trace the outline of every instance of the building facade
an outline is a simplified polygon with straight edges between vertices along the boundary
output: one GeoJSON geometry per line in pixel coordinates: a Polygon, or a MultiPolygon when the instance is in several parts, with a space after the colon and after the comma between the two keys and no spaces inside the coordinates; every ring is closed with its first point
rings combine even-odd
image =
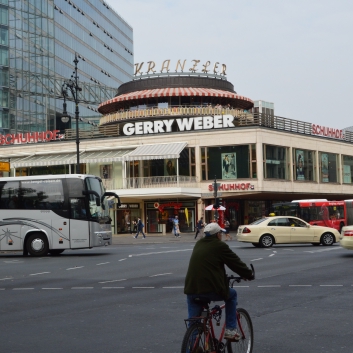
{"type": "MultiPolygon", "coordinates": [[[[193,231],[197,221],[202,215],[207,222],[213,220],[213,211],[207,211],[206,207],[214,203],[213,181],[218,180],[218,194],[227,210],[220,215],[230,221],[232,229],[268,214],[272,203],[297,199],[326,198],[330,200],[350,199],[353,191],[353,133],[300,121],[279,117],[273,114],[273,109],[261,113],[255,110],[253,100],[236,93],[233,86],[224,75],[192,72],[173,74],[152,73],[137,76],[134,80],[121,85],[116,96],[102,103],[98,110],[105,116],[101,118],[98,137],[82,136],[80,140],[81,172],[101,176],[107,189],[118,194],[124,204],[119,208],[112,204],[111,214],[115,233],[131,232],[132,221],[139,216],[143,219],[148,233],[171,233],[171,219],[179,215],[181,232],[193,231]]],[[[67,139],[58,139],[54,133],[46,138],[27,141],[25,151],[22,143],[10,136],[1,137],[0,159],[9,158],[11,165],[11,175],[27,175],[73,173],[76,159],[75,141],[67,139]]]]}
{"type": "MultiPolygon", "coordinates": [[[[0,0],[0,7],[0,128],[0,134],[10,134],[59,130],[71,129],[76,123],[74,118],[65,124],[60,120],[63,111],[62,88],[64,81],[70,79],[74,69],[73,61],[77,52],[78,58],[78,74],[82,90],[79,97],[80,105],[80,116],[85,120],[79,124],[81,130],[89,127],[84,121],[99,122],[100,115],[96,109],[100,102],[115,96],[117,86],[132,79],[133,71],[133,32],[131,27],[111,8],[105,2],[98,0],[43,0],[39,1],[17,0],[0,0]]],[[[74,117],[74,103],[69,100],[67,110],[74,117]]]]}

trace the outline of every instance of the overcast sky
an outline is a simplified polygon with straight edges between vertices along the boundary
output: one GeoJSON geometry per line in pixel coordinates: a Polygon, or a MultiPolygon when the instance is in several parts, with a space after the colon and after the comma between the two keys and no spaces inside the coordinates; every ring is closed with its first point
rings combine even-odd
{"type": "Polygon", "coordinates": [[[154,61],[158,69],[164,60],[171,59],[171,66],[173,70],[178,59],[187,59],[187,68],[191,67],[193,58],[201,60],[200,64],[210,60],[212,64],[219,62],[227,65],[227,78],[234,86],[236,92],[254,100],[260,99],[275,103],[275,115],[336,128],[343,128],[353,125],[353,116],[351,106],[353,91],[353,0],[297,0],[293,1],[275,0],[217,0],[106,0],[134,29],[134,63],[154,61]]]}

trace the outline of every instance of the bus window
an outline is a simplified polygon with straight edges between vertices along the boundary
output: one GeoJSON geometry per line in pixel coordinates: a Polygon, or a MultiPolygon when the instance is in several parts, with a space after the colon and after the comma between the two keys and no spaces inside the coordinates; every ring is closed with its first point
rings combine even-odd
{"type": "Polygon", "coordinates": [[[85,205],[85,201],[84,198],[70,198],[70,202],[69,200],[70,206],[71,218],[76,219],[87,219],[87,213],[85,205]]]}

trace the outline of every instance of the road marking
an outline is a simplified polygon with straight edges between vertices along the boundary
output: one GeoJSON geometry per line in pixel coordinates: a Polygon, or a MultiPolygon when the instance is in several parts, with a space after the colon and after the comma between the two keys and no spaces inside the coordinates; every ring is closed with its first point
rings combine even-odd
{"type": "Polygon", "coordinates": [[[256,261],[264,259],[262,258],[256,258],[258,259],[249,260],[252,261],[256,261]]]}
{"type": "Polygon", "coordinates": [[[274,287],[281,287],[281,285],[261,285],[263,286],[258,286],[259,288],[274,287]]]}
{"type": "Polygon", "coordinates": [[[312,253],[316,253],[328,251],[337,250],[341,250],[344,248],[340,247],[336,246],[338,247],[328,248],[318,250],[308,251],[303,251],[305,252],[312,253]]]}
{"type": "Polygon", "coordinates": [[[80,267],[76,267],[65,269],[68,270],[73,270],[82,268],[85,266],[78,266],[80,267]]]}
{"type": "Polygon", "coordinates": [[[165,251],[157,252],[143,253],[139,254],[129,255],[129,257],[145,256],[149,255],[160,254],[171,253],[178,252],[191,251],[194,249],[182,249],[178,250],[165,251]]]}
{"type": "Polygon", "coordinates": [[[271,257],[275,255],[276,254],[270,254],[269,257],[271,257]]]}
{"type": "Polygon", "coordinates": [[[173,273],[162,273],[164,274],[159,274],[148,276],[150,277],[154,277],[168,275],[172,274],[173,273]]]}
{"type": "Polygon", "coordinates": [[[184,288],[184,286],[171,286],[169,287],[163,287],[161,288],[168,289],[177,289],[184,288]]]}
{"type": "Polygon", "coordinates": [[[102,289],[123,289],[126,287],[102,287],[102,289]]]}
{"type": "Polygon", "coordinates": [[[127,280],[125,279],[119,279],[117,280],[113,280],[101,282],[99,282],[100,284],[109,283],[123,281],[127,280]]]}
{"type": "Polygon", "coordinates": [[[48,274],[51,272],[44,272],[40,273],[30,274],[30,276],[34,276],[44,274],[48,274]]]}
{"type": "Polygon", "coordinates": [[[95,287],[73,287],[70,289],[92,289],[95,287]]]}
{"type": "Polygon", "coordinates": [[[102,265],[109,264],[111,262],[104,262],[106,263],[102,263],[96,264],[97,266],[102,265]]]}
{"type": "Polygon", "coordinates": [[[119,261],[123,261],[127,259],[125,257],[124,259],[120,259],[119,261]]]}
{"type": "Polygon", "coordinates": [[[288,251],[295,251],[292,249],[283,249],[281,250],[288,251]]]}
{"type": "Polygon", "coordinates": [[[15,260],[12,260],[8,261],[3,261],[6,263],[22,263],[25,261],[15,260]]]}
{"type": "Polygon", "coordinates": [[[10,278],[4,278],[0,279],[0,281],[14,279],[12,277],[10,278]]]}
{"type": "Polygon", "coordinates": [[[5,290],[5,288],[0,288],[0,290],[5,290]]]}
{"type": "Polygon", "coordinates": [[[131,287],[134,289],[153,289],[156,287],[131,287]]]}
{"type": "Polygon", "coordinates": [[[61,290],[64,288],[42,288],[42,290],[61,290]]]}
{"type": "Polygon", "coordinates": [[[344,285],[320,285],[320,287],[341,287],[344,285]]]}
{"type": "Polygon", "coordinates": [[[289,287],[310,287],[313,285],[289,285],[289,287]]]}
{"type": "Polygon", "coordinates": [[[250,286],[242,286],[234,285],[233,288],[246,288],[244,287],[248,288],[250,286]]]}
{"type": "Polygon", "coordinates": [[[32,290],[35,288],[13,288],[13,290],[32,290]]]}

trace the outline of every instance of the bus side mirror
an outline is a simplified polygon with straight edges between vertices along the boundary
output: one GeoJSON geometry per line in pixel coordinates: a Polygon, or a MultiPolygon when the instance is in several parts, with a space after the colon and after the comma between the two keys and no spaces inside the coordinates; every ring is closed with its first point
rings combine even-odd
{"type": "Polygon", "coordinates": [[[108,196],[112,196],[118,199],[117,205],[119,206],[117,207],[121,206],[121,202],[119,197],[116,193],[112,192],[106,192],[102,195],[101,200],[102,204],[104,199],[104,198],[108,196]]]}
{"type": "Polygon", "coordinates": [[[100,198],[98,197],[96,197],[96,206],[101,206],[100,198]]]}
{"type": "Polygon", "coordinates": [[[90,190],[86,191],[84,190],[83,189],[82,194],[86,196],[87,195],[92,195],[96,196],[96,204],[97,206],[101,206],[101,201],[99,195],[96,191],[90,190]]]}

